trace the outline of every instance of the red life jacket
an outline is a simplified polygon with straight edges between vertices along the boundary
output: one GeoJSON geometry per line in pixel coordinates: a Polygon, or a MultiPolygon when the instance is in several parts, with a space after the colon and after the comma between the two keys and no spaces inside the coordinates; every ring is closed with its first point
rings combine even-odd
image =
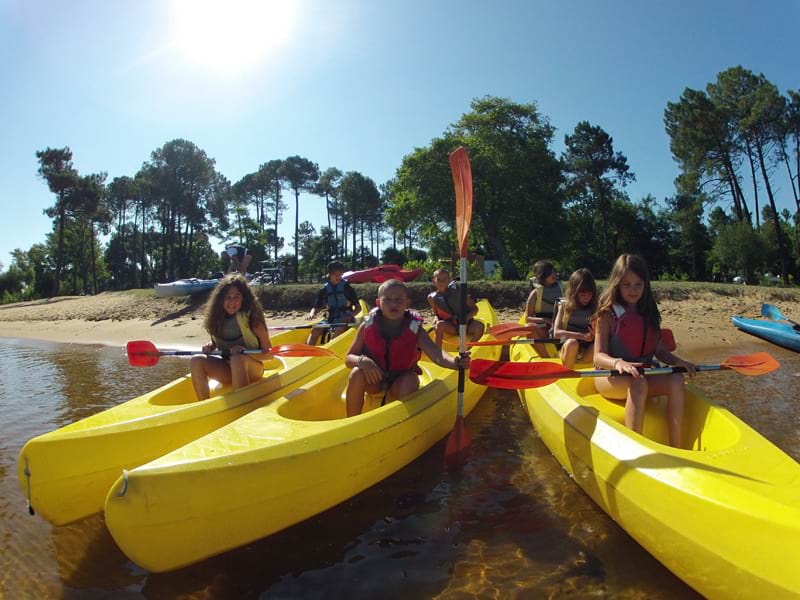
{"type": "Polygon", "coordinates": [[[400,334],[392,338],[386,336],[383,327],[383,317],[381,311],[377,310],[369,315],[365,322],[364,333],[364,354],[370,358],[387,374],[399,373],[418,369],[417,365],[421,352],[417,345],[417,333],[422,322],[420,318],[415,317],[407,310],[403,318],[406,324],[401,328],[400,334]]]}
{"type": "Polygon", "coordinates": [[[626,311],[621,305],[613,304],[611,312],[611,318],[612,322],[609,339],[609,355],[631,362],[641,362],[647,364],[652,362],[659,333],[652,327],[646,324],[644,317],[636,311],[626,311]]]}

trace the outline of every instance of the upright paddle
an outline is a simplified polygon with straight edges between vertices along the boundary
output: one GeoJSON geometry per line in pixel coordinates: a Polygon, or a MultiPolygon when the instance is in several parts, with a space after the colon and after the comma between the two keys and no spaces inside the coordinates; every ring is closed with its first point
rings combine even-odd
{"type": "Polygon", "coordinates": [[[795,330],[800,331],[800,323],[788,318],[776,307],[770,304],[764,303],[761,308],[761,315],[772,320],[783,320],[792,324],[795,330]]]}
{"type": "MultiPolygon", "coordinates": [[[[465,352],[467,285],[467,265],[468,239],[472,216],[472,179],[470,163],[466,148],[460,147],[448,155],[455,189],[456,207],[456,221],[460,260],[460,278],[459,289],[460,295],[459,318],[459,352],[461,356],[465,352]]],[[[464,426],[463,409],[465,382],[465,372],[459,363],[458,380],[457,413],[454,428],[447,441],[445,452],[445,462],[451,466],[456,466],[464,461],[466,451],[471,443],[471,438],[464,426]]]]}
{"type": "MultiPolygon", "coordinates": [[[[621,374],[611,370],[592,370],[580,371],[568,369],[559,364],[550,362],[505,362],[482,359],[474,359],[470,366],[470,379],[479,384],[502,389],[525,389],[543,387],[563,378],[602,377],[621,374]]],[[[747,376],[756,376],[766,374],[780,368],[779,363],[766,351],[747,355],[731,356],[720,364],[714,365],[696,365],[697,372],[728,369],[747,376]]],[[[644,368],[639,371],[645,375],[654,375],[686,372],[685,367],[659,367],[657,368],[644,368]]]]}
{"type": "MultiPolygon", "coordinates": [[[[198,354],[198,351],[159,350],[152,342],[144,340],[128,342],[126,347],[129,364],[135,367],[148,367],[157,365],[161,356],[188,356],[198,354]]],[[[326,348],[297,343],[274,346],[270,351],[273,356],[288,357],[338,357],[335,353],[326,348]]],[[[259,349],[245,350],[244,354],[260,354],[264,352],[259,349]]],[[[216,351],[214,355],[220,355],[216,351]]]]}

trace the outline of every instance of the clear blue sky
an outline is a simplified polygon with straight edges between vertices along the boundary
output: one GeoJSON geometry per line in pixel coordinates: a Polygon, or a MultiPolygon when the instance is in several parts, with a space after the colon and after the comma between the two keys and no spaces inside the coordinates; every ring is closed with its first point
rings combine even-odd
{"type": "MultiPolygon", "coordinates": [[[[722,70],[739,64],[770,79],[782,91],[800,88],[797,51],[800,10],[799,0],[544,1],[412,0],[188,1],[157,0],[0,0],[0,56],[2,61],[0,151],[0,262],[8,267],[11,251],[44,241],[52,222],[43,212],[55,199],[37,175],[36,150],[69,146],[80,174],[106,171],[110,177],[135,174],[153,150],[176,138],[189,139],[215,160],[219,171],[234,182],[266,161],[298,154],[317,162],[321,169],[357,170],[381,184],[393,176],[404,155],[440,135],[468,109],[471,99],[490,94],[525,103],[533,101],[557,129],[555,151],[561,153],[564,138],[581,119],[602,127],[614,138],[615,149],[625,154],[638,180],[628,190],[635,201],[650,193],[660,200],[673,194],[676,171],[663,125],[663,109],[687,87],[702,88],[722,70]]],[[[320,198],[303,195],[300,218],[321,226],[326,216],[320,198]]],[[[780,207],[794,207],[788,183],[777,182],[780,207]]],[[[290,240],[294,219],[293,207],[285,214],[281,234],[290,240]]]]}

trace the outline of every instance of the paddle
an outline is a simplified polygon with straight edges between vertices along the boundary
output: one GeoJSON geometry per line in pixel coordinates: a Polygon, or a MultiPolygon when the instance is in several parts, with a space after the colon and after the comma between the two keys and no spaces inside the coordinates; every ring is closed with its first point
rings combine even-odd
{"type": "MultiPolygon", "coordinates": [[[[522,338],[514,340],[510,340],[512,337],[533,331],[535,326],[531,325],[507,324],[500,324],[489,329],[489,333],[498,339],[498,341],[489,341],[471,342],[466,345],[484,346],[501,345],[503,346],[518,343],[524,344],[529,343],[562,343],[563,339],[555,338],[528,339],[522,338]]],[[[663,346],[670,352],[676,349],[677,345],[672,330],[668,328],[661,328],[660,333],[663,346]]]]}
{"type": "Polygon", "coordinates": [[[359,323],[349,322],[344,322],[342,323],[324,323],[308,324],[284,326],[268,326],[268,331],[274,331],[293,330],[317,328],[322,329],[331,329],[339,327],[357,327],[359,323]]]}
{"type": "Polygon", "coordinates": [[[764,303],[761,308],[761,315],[773,320],[783,320],[792,324],[795,330],[800,331],[800,323],[788,318],[776,307],[770,304],[764,303]]]}
{"type": "Polygon", "coordinates": [[[562,340],[559,338],[538,338],[534,339],[528,338],[517,338],[513,339],[504,339],[469,342],[466,345],[470,347],[477,346],[504,346],[516,344],[547,344],[545,343],[561,344],[562,340]]]}
{"type": "MultiPolygon", "coordinates": [[[[460,260],[460,276],[459,289],[460,295],[459,318],[459,352],[462,356],[465,351],[467,287],[467,263],[468,239],[472,216],[472,181],[471,168],[467,152],[464,147],[460,147],[448,155],[454,183],[456,203],[456,221],[460,260]]],[[[465,372],[459,362],[458,379],[457,413],[454,428],[447,441],[445,452],[445,462],[451,466],[456,466],[463,462],[465,453],[472,441],[464,425],[463,406],[465,383],[465,372]]]]}
{"type": "MultiPolygon", "coordinates": [[[[199,354],[199,351],[158,350],[152,342],[144,340],[128,342],[126,347],[129,364],[136,367],[149,367],[157,364],[161,356],[187,356],[199,354]]],[[[335,353],[325,348],[298,343],[284,344],[273,347],[269,352],[274,356],[289,357],[338,357],[335,353]]],[[[244,350],[244,354],[263,354],[262,349],[244,350]]],[[[214,355],[221,354],[214,351],[214,355]]]]}
{"type": "MultiPolygon", "coordinates": [[[[523,389],[543,387],[563,378],[606,377],[613,375],[623,375],[611,370],[594,370],[578,371],[568,369],[559,364],[551,362],[508,362],[474,359],[470,366],[470,379],[479,384],[502,389],[523,389]]],[[[765,351],[748,355],[731,356],[718,365],[696,365],[696,371],[731,370],[746,376],[757,376],[771,372],[780,367],[779,363],[765,351]]],[[[687,372],[684,367],[641,368],[640,372],[645,375],[654,375],[687,372]]]]}

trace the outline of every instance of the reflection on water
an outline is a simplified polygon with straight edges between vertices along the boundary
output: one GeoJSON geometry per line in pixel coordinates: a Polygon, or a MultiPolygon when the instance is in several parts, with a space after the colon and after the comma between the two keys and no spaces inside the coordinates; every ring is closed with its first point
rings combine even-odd
{"type": "MultiPolygon", "coordinates": [[[[132,563],[116,548],[100,514],[64,527],[52,527],[40,518],[28,516],[16,478],[16,456],[27,439],[103,409],[185,374],[187,362],[163,359],[154,369],[130,369],[121,348],[44,344],[0,339],[0,420],[5,424],[0,449],[0,597],[93,598],[110,594],[145,598],[337,597],[523,597],[600,595],[624,598],[696,598],[694,594],[624,533],[569,479],[535,434],[514,392],[489,392],[466,422],[474,439],[470,459],[459,473],[445,471],[441,444],[385,481],[337,507],[276,535],[171,574],[149,574],[132,563]]],[[[727,372],[698,375],[696,383],[796,459],[800,459],[800,408],[795,402],[800,386],[800,355],[774,350],[784,369],[764,378],[746,378],[727,372]]],[[[718,363],[727,356],[714,351],[692,359],[718,363]]],[[[736,349],[741,354],[764,348],[736,349]]]]}

